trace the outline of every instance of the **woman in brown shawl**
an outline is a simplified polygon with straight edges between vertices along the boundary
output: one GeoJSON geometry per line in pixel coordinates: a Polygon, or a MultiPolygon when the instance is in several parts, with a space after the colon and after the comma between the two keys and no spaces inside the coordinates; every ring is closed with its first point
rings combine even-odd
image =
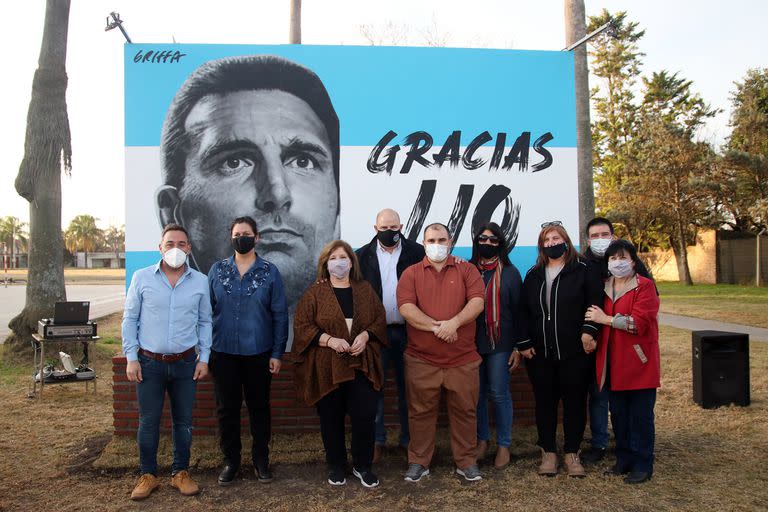
{"type": "Polygon", "coordinates": [[[325,245],[319,257],[317,273],[318,281],[305,292],[298,304],[294,319],[294,339],[292,351],[295,363],[295,379],[298,396],[307,404],[316,406],[321,420],[321,432],[329,469],[328,482],[332,485],[346,484],[345,415],[351,416],[353,473],[365,487],[375,487],[380,483],[371,469],[374,447],[375,418],[378,398],[383,379],[379,345],[387,343],[385,311],[375,292],[362,277],[356,256],[350,245],[340,239],[325,245]]]}

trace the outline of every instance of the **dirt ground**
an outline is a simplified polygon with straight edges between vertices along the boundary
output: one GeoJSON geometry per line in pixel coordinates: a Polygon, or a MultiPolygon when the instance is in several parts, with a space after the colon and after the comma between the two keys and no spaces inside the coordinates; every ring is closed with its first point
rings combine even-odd
{"type": "MultiPolygon", "coordinates": [[[[768,449],[768,344],[753,343],[751,349],[752,406],[703,410],[692,402],[690,340],[689,332],[666,328],[662,330],[663,387],[659,392],[657,406],[657,460],[653,481],[639,486],[628,486],[619,479],[601,475],[611,461],[589,468],[587,479],[545,478],[536,476],[537,454],[532,427],[514,427],[513,443],[514,463],[501,472],[492,469],[492,459],[482,464],[485,480],[467,485],[454,476],[445,431],[441,432],[431,476],[415,485],[402,480],[406,464],[404,454],[393,447],[375,469],[383,484],[375,489],[363,489],[351,475],[345,487],[333,488],[326,483],[320,434],[274,436],[271,456],[277,480],[267,485],[258,484],[250,468],[244,468],[241,480],[227,488],[216,485],[219,459],[214,438],[195,438],[193,445],[193,473],[203,489],[197,497],[184,498],[168,485],[169,439],[161,441],[161,488],[146,501],[137,504],[127,499],[136,479],[137,454],[133,438],[112,440],[109,354],[119,351],[119,345],[102,345],[96,367],[102,377],[96,394],[86,394],[82,385],[48,386],[44,401],[26,399],[29,369],[6,361],[0,367],[0,400],[4,405],[0,418],[0,511],[54,510],[61,511],[162,510],[208,511],[221,510],[319,511],[342,510],[528,510],[621,510],[636,511],[685,510],[765,510],[768,502],[768,480],[763,465],[768,449]]],[[[103,330],[116,329],[115,318],[103,330]]]]}

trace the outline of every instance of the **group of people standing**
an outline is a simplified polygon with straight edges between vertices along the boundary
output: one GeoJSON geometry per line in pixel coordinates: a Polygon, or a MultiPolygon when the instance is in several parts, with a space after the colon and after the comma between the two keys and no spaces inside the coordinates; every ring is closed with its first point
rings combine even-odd
{"type": "MultiPolygon", "coordinates": [[[[483,478],[477,463],[485,457],[491,440],[488,409],[493,403],[496,432],[495,469],[509,465],[513,411],[509,374],[524,362],[534,392],[536,421],[541,458],[538,474],[552,476],[559,472],[556,439],[558,408],[563,403],[564,471],[573,478],[586,476],[580,455],[589,405],[593,447],[584,456],[599,461],[607,451],[609,406],[616,440],[616,462],[608,473],[625,476],[626,483],[646,482],[653,474],[654,402],[660,379],[657,315],[659,303],[656,287],[631,242],[615,239],[610,221],[597,217],[586,227],[590,247],[580,256],[560,221],[544,223],[538,238],[536,263],[523,278],[509,258],[509,245],[501,228],[491,221],[475,230],[470,261],[451,256],[452,241],[447,226],[436,222],[425,227],[422,245],[404,238],[398,213],[388,208],[376,215],[374,239],[356,251],[343,240],[333,240],[320,251],[316,280],[301,296],[294,315],[292,348],[296,393],[301,400],[318,411],[330,485],[345,485],[348,473],[345,419],[350,417],[352,473],[366,488],[380,485],[373,466],[381,458],[388,437],[384,424],[383,389],[386,372],[394,369],[400,425],[399,444],[407,453],[406,481],[415,483],[430,473],[441,396],[445,396],[450,426],[450,443],[457,474],[469,482],[483,478]]],[[[172,223],[163,230],[160,263],[135,272],[127,296],[122,330],[128,380],[136,382],[140,416],[138,436],[141,475],[131,497],[144,500],[158,487],[156,459],[163,400],[167,391],[171,404],[174,448],[171,485],[187,496],[200,491],[188,471],[195,382],[211,373],[214,381],[223,466],[217,482],[226,486],[234,481],[241,465],[240,414],[243,398],[248,408],[255,475],[261,483],[274,479],[269,463],[271,378],[280,371],[289,331],[287,302],[279,269],[256,254],[259,231],[252,217],[239,217],[232,222],[229,235],[235,255],[215,263],[206,277],[185,264],[192,245],[184,227],[172,223]]]]}

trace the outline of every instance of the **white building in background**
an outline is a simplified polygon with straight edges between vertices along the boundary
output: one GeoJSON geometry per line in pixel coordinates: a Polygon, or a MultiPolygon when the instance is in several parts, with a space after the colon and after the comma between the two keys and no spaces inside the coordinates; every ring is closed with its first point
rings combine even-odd
{"type": "Polygon", "coordinates": [[[87,253],[83,252],[77,252],[75,260],[76,262],[75,268],[125,268],[125,253],[123,252],[118,253],[112,252],[91,252],[87,253]]]}

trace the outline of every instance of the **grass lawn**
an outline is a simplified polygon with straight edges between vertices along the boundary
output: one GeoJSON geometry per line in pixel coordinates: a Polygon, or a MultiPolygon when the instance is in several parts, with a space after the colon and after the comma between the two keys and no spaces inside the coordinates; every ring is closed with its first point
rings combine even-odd
{"type": "MultiPolygon", "coordinates": [[[[125,282],[125,269],[93,268],[94,269],[76,268],[65,268],[64,271],[65,284],[118,284],[125,282]]],[[[26,284],[27,274],[27,269],[10,269],[6,271],[0,270],[0,280],[7,278],[11,278],[15,280],[21,280],[26,284]]]]}
{"type": "Polygon", "coordinates": [[[721,284],[716,285],[700,284],[692,286],[683,286],[676,282],[659,282],[658,286],[661,296],[661,308],[662,312],[768,328],[768,287],[761,287],[721,284]]]}
{"type": "Polygon", "coordinates": [[[383,484],[374,490],[363,489],[351,476],[346,487],[332,488],[325,483],[324,457],[319,434],[273,436],[272,462],[278,479],[270,485],[259,485],[250,471],[233,486],[224,489],[216,484],[219,455],[214,438],[196,438],[193,444],[192,469],[204,489],[198,497],[183,498],[166,483],[169,470],[169,439],[161,440],[161,488],[147,501],[136,505],[127,499],[136,479],[137,454],[134,438],[112,439],[110,355],[118,352],[119,315],[114,315],[99,326],[108,343],[100,343],[95,367],[100,376],[98,394],[85,394],[82,385],[47,386],[44,401],[26,399],[30,368],[7,360],[0,365],[0,400],[4,405],[0,420],[0,481],[0,511],[29,510],[43,506],[48,510],[268,510],[272,511],[391,510],[560,510],[565,511],[598,510],[658,511],[663,510],[763,510],[768,500],[768,478],[761,465],[768,447],[768,343],[755,343],[751,345],[752,406],[703,410],[692,402],[691,379],[690,332],[662,327],[663,386],[657,401],[657,461],[653,481],[641,486],[627,486],[618,479],[601,475],[608,463],[588,468],[589,476],[582,480],[537,477],[534,472],[539,460],[533,427],[515,427],[513,438],[514,464],[498,472],[484,462],[485,480],[468,486],[453,476],[447,434],[441,430],[431,476],[416,485],[402,481],[406,461],[402,452],[389,451],[376,469],[383,484]]]}

